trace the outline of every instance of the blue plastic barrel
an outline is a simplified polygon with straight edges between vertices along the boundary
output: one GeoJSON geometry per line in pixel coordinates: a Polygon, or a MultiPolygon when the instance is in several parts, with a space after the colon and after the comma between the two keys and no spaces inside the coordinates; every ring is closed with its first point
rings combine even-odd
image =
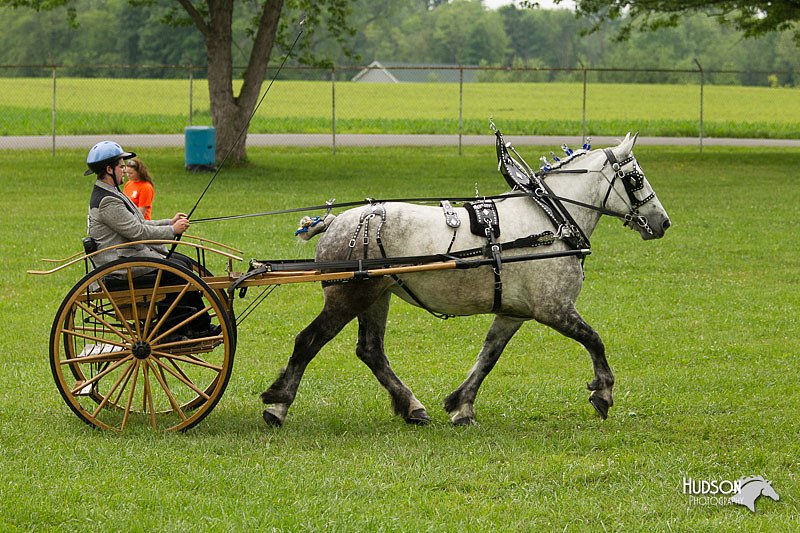
{"type": "Polygon", "coordinates": [[[215,128],[210,126],[189,126],[185,128],[185,164],[187,169],[194,170],[201,170],[206,169],[213,170],[215,167],[215,128]]]}

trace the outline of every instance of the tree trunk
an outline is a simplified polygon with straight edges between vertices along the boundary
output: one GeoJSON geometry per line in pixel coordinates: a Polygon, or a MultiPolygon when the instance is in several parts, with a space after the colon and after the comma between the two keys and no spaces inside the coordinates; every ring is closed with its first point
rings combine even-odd
{"type": "MultiPolygon", "coordinates": [[[[216,136],[216,159],[219,164],[226,158],[233,163],[246,162],[246,140],[249,121],[259,97],[278,26],[278,22],[283,5],[283,0],[265,0],[242,86],[239,95],[233,96],[232,34],[233,0],[208,0],[209,18],[207,23],[201,20],[202,27],[198,26],[205,37],[208,60],[208,79],[211,114],[216,136]]],[[[190,12],[197,26],[199,18],[190,12]]],[[[181,1],[188,12],[187,2],[181,1]]]]}

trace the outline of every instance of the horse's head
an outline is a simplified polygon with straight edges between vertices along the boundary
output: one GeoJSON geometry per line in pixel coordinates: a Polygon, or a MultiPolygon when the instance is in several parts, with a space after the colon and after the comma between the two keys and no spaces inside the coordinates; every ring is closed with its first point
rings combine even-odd
{"type": "Polygon", "coordinates": [[[770,482],[765,480],[764,484],[761,488],[761,494],[770,498],[776,501],[781,500],[778,494],[772,486],[770,482]]]}
{"type": "Polygon", "coordinates": [[[776,501],[781,500],[778,494],[773,488],[770,482],[759,476],[753,476],[751,477],[743,478],[738,481],[740,488],[738,492],[729,501],[747,507],[751,512],[755,512],[755,502],[761,495],[766,496],[776,501]]]}
{"type": "Polygon", "coordinates": [[[604,208],[619,213],[626,226],[638,231],[644,240],[661,238],[671,223],[669,217],[652,188],[632,152],[637,139],[638,134],[631,137],[629,132],[623,141],[615,147],[603,150],[606,160],[601,171],[609,184],[603,203],[604,208]]]}

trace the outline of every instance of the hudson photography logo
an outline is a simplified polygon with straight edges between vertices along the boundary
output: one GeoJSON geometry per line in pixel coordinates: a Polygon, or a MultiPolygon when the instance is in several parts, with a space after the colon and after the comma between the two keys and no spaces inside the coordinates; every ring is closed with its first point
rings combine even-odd
{"type": "Polygon", "coordinates": [[[707,506],[740,505],[748,508],[752,512],[756,512],[755,502],[761,496],[765,496],[779,502],[780,497],[769,481],[760,476],[751,476],[736,480],[696,479],[689,477],[683,477],[682,484],[683,494],[688,495],[690,505],[707,506]]]}

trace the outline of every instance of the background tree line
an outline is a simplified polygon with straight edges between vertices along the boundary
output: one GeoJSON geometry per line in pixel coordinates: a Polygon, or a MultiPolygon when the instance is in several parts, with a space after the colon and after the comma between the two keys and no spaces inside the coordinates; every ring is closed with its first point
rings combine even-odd
{"type": "MultiPolygon", "coordinates": [[[[490,11],[478,0],[352,0],[348,19],[357,31],[345,39],[348,49],[327,35],[313,35],[307,46],[316,66],[364,65],[374,60],[424,65],[447,64],[556,68],[696,69],[695,58],[707,69],[747,71],[751,73],[721,76],[718,81],[751,85],[796,85],[800,80],[800,60],[791,31],[768,33],[757,38],[744,38],[742,33],[704,14],[687,15],[677,27],[665,27],[649,32],[633,32],[627,42],[614,41],[620,29],[628,22],[625,18],[601,21],[590,17],[577,18],[572,11],[518,8],[512,5],[490,11]],[[583,31],[599,23],[599,31],[585,36],[583,31]]],[[[199,65],[197,75],[202,77],[206,54],[202,36],[191,26],[169,28],[159,23],[171,7],[165,0],[152,1],[146,9],[131,6],[126,0],[79,0],[75,6],[79,28],[70,27],[63,9],[39,12],[0,7],[4,28],[0,36],[0,65],[77,65],[68,75],[130,77],[185,77],[186,72],[157,69],[129,69],[120,74],[118,65],[199,65]]],[[[236,7],[234,22],[234,65],[245,65],[250,51],[248,23],[258,9],[244,1],[236,7]]],[[[485,81],[543,81],[566,78],[570,75],[559,72],[527,72],[510,70],[481,74],[485,81]]],[[[686,79],[679,74],[644,72],[619,72],[593,75],[619,81],[679,82],[686,79]]],[[[48,75],[39,68],[0,69],[14,75],[48,75]]],[[[319,77],[318,73],[286,70],[281,77],[319,77]]],[[[353,71],[338,73],[343,80],[353,76],[353,71]]]]}

